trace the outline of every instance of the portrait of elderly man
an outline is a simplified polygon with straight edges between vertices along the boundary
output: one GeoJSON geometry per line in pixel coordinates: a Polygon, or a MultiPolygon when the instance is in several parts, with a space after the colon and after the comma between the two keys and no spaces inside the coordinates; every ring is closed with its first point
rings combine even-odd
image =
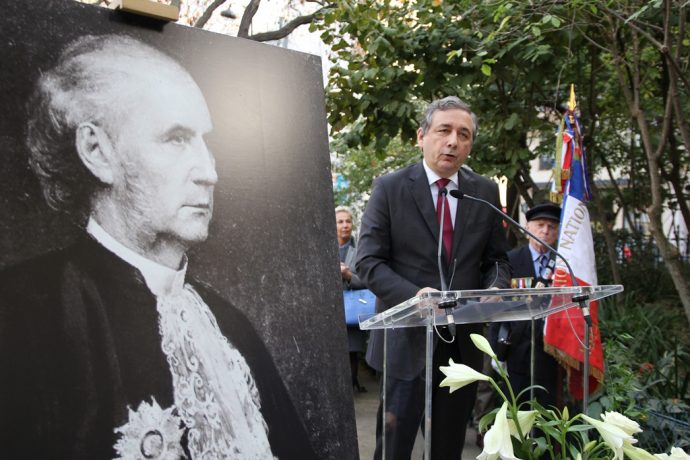
{"type": "Polygon", "coordinates": [[[187,276],[187,249],[206,240],[213,211],[213,196],[218,177],[213,156],[203,137],[214,128],[203,94],[189,73],[171,57],[125,34],[81,37],[66,47],[54,67],[41,73],[32,97],[26,135],[30,167],[39,180],[45,199],[53,209],[69,214],[84,227],[83,235],[72,245],[0,271],[0,403],[0,451],[3,458],[65,458],[76,459],[145,458],[302,459],[315,457],[307,434],[268,351],[246,317],[211,288],[187,276]]]}

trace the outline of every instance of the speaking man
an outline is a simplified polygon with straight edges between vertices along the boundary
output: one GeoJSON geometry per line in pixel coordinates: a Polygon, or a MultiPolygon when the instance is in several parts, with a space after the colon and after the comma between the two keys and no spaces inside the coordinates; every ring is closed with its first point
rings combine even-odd
{"type": "Polygon", "coordinates": [[[213,190],[218,180],[214,158],[203,138],[212,128],[211,118],[202,93],[190,75],[174,59],[126,35],[84,36],[65,48],[55,67],[42,73],[35,87],[27,133],[30,162],[50,206],[71,215],[86,228],[83,236],[70,247],[20,264],[0,274],[0,407],[0,438],[4,457],[93,459],[120,458],[215,458],[232,459],[315,458],[306,433],[267,350],[244,315],[206,286],[187,276],[187,249],[206,240],[213,210],[213,190]]]}
{"type": "MultiPolygon", "coordinates": [[[[430,103],[417,133],[417,140],[424,156],[421,162],[376,179],[361,225],[356,268],[361,280],[377,297],[377,310],[382,311],[422,293],[440,288],[440,276],[445,276],[451,290],[500,288],[509,286],[510,270],[506,255],[506,244],[499,216],[487,206],[477,202],[446,197],[443,232],[438,226],[443,195],[438,190],[461,189],[464,193],[482,198],[498,205],[498,189],[496,184],[462,167],[470,154],[478,128],[476,116],[464,102],[452,96],[430,103]],[[443,273],[439,274],[436,251],[440,237],[443,241],[443,273]]],[[[381,458],[383,445],[381,415],[385,410],[386,458],[409,460],[417,431],[423,418],[424,401],[425,331],[422,327],[388,330],[388,370],[387,407],[379,406],[375,458],[381,458]]],[[[439,366],[448,364],[449,358],[481,371],[482,355],[469,338],[470,332],[482,333],[482,324],[458,326],[455,340],[451,342],[446,330],[444,340],[435,339],[434,361],[431,456],[435,460],[461,458],[467,424],[474,402],[477,385],[470,385],[450,394],[447,389],[439,389],[439,366]]],[[[367,356],[368,363],[379,371],[383,370],[383,331],[372,331],[367,356]]]]}

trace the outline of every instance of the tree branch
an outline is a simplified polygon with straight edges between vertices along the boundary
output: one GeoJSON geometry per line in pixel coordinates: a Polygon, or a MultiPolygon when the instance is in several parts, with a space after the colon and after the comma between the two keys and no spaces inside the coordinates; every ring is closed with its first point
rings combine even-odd
{"type": "Polygon", "coordinates": [[[197,20],[194,24],[194,27],[198,28],[202,28],[208,21],[211,17],[214,11],[223,4],[227,0],[214,0],[206,9],[204,12],[197,20]]]}
{"type": "MultiPolygon", "coordinates": [[[[621,21],[630,25],[631,28],[646,38],[655,47],[662,53],[677,73],[679,78],[683,83],[687,90],[690,91],[690,81],[686,78],[684,73],[681,69],[679,64],[672,54],[667,43],[661,43],[641,27],[637,25],[636,21],[626,21],[626,19],[616,12],[604,6],[602,10],[607,12],[621,21]]],[[[665,11],[665,21],[666,23],[670,21],[669,16],[671,12],[665,11]]],[[[667,24],[665,24],[666,29],[667,24]]]]}
{"type": "Polygon", "coordinates": [[[291,33],[298,27],[302,25],[311,23],[315,18],[317,13],[323,9],[323,8],[311,14],[297,17],[290,21],[278,30],[260,33],[259,33],[246,37],[252,40],[262,42],[277,40],[284,38],[291,33]]]}
{"type": "Polygon", "coordinates": [[[253,20],[253,18],[257,12],[261,2],[261,0],[250,0],[243,14],[237,36],[243,38],[249,38],[249,29],[253,20]]]}

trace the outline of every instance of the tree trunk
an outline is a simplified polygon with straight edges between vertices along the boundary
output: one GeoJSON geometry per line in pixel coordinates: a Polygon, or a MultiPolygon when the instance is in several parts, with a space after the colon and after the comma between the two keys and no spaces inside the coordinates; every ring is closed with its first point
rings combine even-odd
{"type": "Polygon", "coordinates": [[[626,202],[612,171],[609,163],[605,156],[600,156],[600,158],[605,167],[614,191],[620,202],[621,207],[621,211],[623,215],[624,220],[626,221],[631,232],[635,232],[636,230],[634,223],[630,216],[630,214],[627,210],[626,202]]]}
{"type": "MultiPolygon", "coordinates": [[[[676,123],[684,145],[686,155],[690,150],[690,130],[681,106],[681,98],[679,94],[677,80],[679,77],[676,67],[668,63],[669,73],[669,97],[671,97],[673,106],[676,123]]],[[[678,172],[678,168],[674,168],[676,178],[671,181],[675,191],[678,204],[685,223],[686,229],[690,230],[690,210],[684,198],[684,193],[678,172]]],[[[678,33],[678,37],[685,37],[685,14],[679,15],[678,33]]],[[[675,61],[679,62],[680,51],[683,47],[681,43],[677,43],[675,53],[675,61]]]]}
{"type": "Polygon", "coordinates": [[[631,114],[637,123],[646,157],[650,182],[651,203],[646,209],[649,219],[649,229],[659,249],[677,292],[678,292],[688,323],[690,323],[690,284],[684,277],[683,268],[676,249],[668,240],[664,234],[661,218],[661,212],[663,203],[661,178],[659,164],[659,158],[669,134],[668,124],[671,105],[667,103],[666,114],[658,151],[653,148],[649,127],[644,112],[638,104],[642,97],[639,93],[640,83],[640,63],[636,60],[639,55],[638,38],[634,32],[631,40],[633,48],[632,54],[634,62],[628,63],[632,81],[628,84],[626,80],[626,62],[613,41],[610,49],[614,58],[613,62],[618,76],[620,86],[631,114]]]}

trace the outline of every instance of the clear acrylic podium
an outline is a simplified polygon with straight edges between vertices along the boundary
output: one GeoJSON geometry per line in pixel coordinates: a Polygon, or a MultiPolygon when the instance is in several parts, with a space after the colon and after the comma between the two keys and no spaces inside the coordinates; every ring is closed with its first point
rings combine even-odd
{"type": "MultiPolygon", "coordinates": [[[[580,300],[584,298],[586,302],[596,301],[623,291],[623,285],[606,285],[604,286],[585,286],[529,289],[502,289],[431,292],[410,299],[379,314],[360,319],[360,329],[365,330],[384,329],[384,341],[383,406],[387,407],[386,389],[388,356],[386,354],[389,330],[401,328],[426,327],[426,342],[424,444],[424,459],[431,459],[431,395],[433,356],[435,328],[448,324],[445,310],[437,308],[437,304],[455,299],[457,306],[452,310],[455,324],[482,323],[527,320],[535,320],[578,305],[580,300]]],[[[383,410],[384,437],[386,436],[385,420],[387,410],[383,410]]],[[[384,438],[383,459],[387,459],[385,449],[386,442],[384,438]]]]}

